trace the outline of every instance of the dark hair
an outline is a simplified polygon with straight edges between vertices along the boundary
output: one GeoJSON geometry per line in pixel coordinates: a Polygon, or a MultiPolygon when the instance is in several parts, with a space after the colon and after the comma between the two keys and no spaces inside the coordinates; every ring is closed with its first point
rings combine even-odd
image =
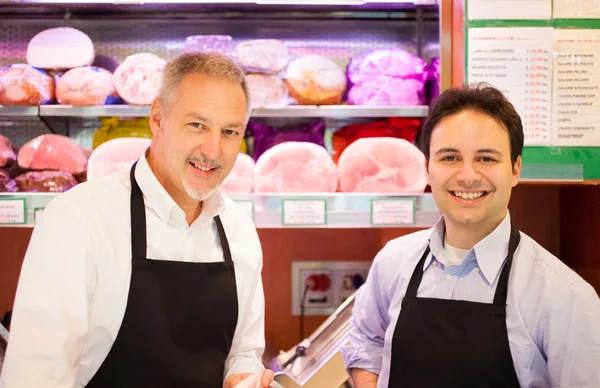
{"type": "Polygon", "coordinates": [[[486,83],[480,83],[448,89],[442,93],[431,107],[429,114],[420,134],[420,148],[428,161],[430,157],[430,145],[432,133],[435,128],[444,118],[469,109],[491,116],[508,131],[510,144],[511,158],[513,166],[517,160],[518,156],[522,155],[524,140],[523,125],[520,117],[513,106],[502,92],[486,83]]]}

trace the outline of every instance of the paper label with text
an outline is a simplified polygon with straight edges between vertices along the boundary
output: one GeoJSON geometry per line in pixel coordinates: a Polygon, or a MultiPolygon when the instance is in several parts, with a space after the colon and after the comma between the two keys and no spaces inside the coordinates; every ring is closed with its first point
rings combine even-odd
{"type": "Polygon", "coordinates": [[[371,221],[373,225],[411,225],[415,223],[415,203],[414,199],[380,199],[378,200],[372,200],[371,213],[371,221]]]}
{"type": "Polygon", "coordinates": [[[8,199],[6,200],[0,200],[0,224],[26,224],[26,204],[25,199],[8,199]]]}
{"type": "Polygon", "coordinates": [[[283,225],[324,225],[327,223],[326,210],[326,200],[303,200],[283,200],[283,225]]]}

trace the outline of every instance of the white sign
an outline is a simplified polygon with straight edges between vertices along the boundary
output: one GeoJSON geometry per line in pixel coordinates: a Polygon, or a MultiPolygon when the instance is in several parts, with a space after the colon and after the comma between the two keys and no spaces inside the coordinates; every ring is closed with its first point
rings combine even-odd
{"type": "Polygon", "coordinates": [[[600,5],[597,0],[579,0],[575,1],[571,0],[554,0],[553,11],[553,17],[556,18],[579,19],[596,19],[600,18],[600,5]]]}
{"type": "Polygon", "coordinates": [[[528,28],[469,28],[468,79],[469,83],[486,82],[502,91],[515,107],[523,123],[526,146],[550,146],[552,139],[552,76],[553,28],[528,28]]]}
{"type": "Polygon", "coordinates": [[[324,225],[327,223],[326,214],[326,200],[305,200],[303,199],[291,200],[283,200],[283,225],[324,225]]]}
{"type": "Polygon", "coordinates": [[[7,329],[1,324],[0,325],[0,336],[7,344],[9,339],[9,333],[7,329]]]}
{"type": "Polygon", "coordinates": [[[371,220],[373,225],[398,225],[415,224],[415,203],[414,199],[380,199],[378,200],[372,200],[371,215],[371,220]]]}
{"type": "Polygon", "coordinates": [[[35,208],[34,211],[34,222],[37,224],[41,219],[43,215],[44,209],[45,208],[35,208]]]}
{"type": "Polygon", "coordinates": [[[468,0],[467,6],[468,8],[468,20],[474,20],[478,19],[483,20],[519,20],[526,19],[547,20],[551,19],[552,13],[552,0],[468,0]]]}
{"type": "Polygon", "coordinates": [[[0,224],[26,224],[26,204],[25,199],[2,199],[0,202],[0,224]]]}
{"type": "Polygon", "coordinates": [[[555,52],[553,67],[553,119],[554,123],[553,136],[553,145],[560,146],[600,146],[600,30],[555,30],[555,52]]]}
{"type": "Polygon", "coordinates": [[[235,202],[242,207],[244,211],[248,214],[250,218],[254,221],[254,202],[251,200],[236,200],[235,202]]]}

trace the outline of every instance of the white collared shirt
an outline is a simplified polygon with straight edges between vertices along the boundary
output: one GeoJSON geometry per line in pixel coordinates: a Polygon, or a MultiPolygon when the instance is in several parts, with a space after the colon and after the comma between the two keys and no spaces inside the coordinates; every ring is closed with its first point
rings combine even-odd
{"type": "MultiPolygon", "coordinates": [[[[34,230],[23,264],[13,311],[10,338],[0,382],[1,388],[22,388],[26,387],[63,388],[83,387],[90,381],[107,355],[119,330],[125,312],[131,272],[130,190],[129,169],[79,185],[51,201],[34,230]]],[[[264,350],[264,300],[261,276],[262,264],[262,250],[254,224],[241,207],[217,191],[204,203],[201,215],[189,226],[182,211],[159,183],[144,157],[140,157],[135,173],[136,179],[144,195],[146,209],[148,258],[189,262],[216,262],[225,260],[213,217],[219,215],[224,226],[235,265],[239,315],[231,350],[225,366],[226,374],[256,372],[262,369],[261,357],[264,350]]]]}

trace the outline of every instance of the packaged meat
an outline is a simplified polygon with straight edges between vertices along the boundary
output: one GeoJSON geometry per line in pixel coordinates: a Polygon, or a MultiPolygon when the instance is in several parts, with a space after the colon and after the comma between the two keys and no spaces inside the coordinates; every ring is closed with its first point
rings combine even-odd
{"type": "Polygon", "coordinates": [[[323,192],[335,192],[338,184],[336,167],[331,158],[324,147],[308,142],[286,142],[274,146],[261,155],[256,163],[255,172],[255,192],[275,192],[282,193],[303,192],[308,193],[323,192]]]}
{"type": "Polygon", "coordinates": [[[4,167],[13,161],[17,159],[16,153],[16,149],[10,141],[9,139],[1,135],[0,136],[0,167],[4,167]]]}
{"type": "Polygon", "coordinates": [[[425,92],[425,83],[416,79],[408,79],[388,77],[374,76],[369,82],[361,83],[352,85],[348,90],[347,103],[353,105],[376,105],[380,106],[393,105],[420,105],[426,103],[425,92]]]}
{"type": "Polygon", "coordinates": [[[247,193],[252,192],[254,183],[254,176],[255,162],[248,154],[239,153],[235,163],[230,173],[219,186],[220,191],[227,193],[247,193]]]}
{"type": "Polygon", "coordinates": [[[280,108],[285,107],[288,103],[288,93],[287,86],[281,78],[275,75],[255,74],[250,74],[246,76],[247,83],[251,96],[251,100],[252,108],[280,108]]]}
{"type": "Polygon", "coordinates": [[[249,72],[273,74],[276,74],[282,71],[287,67],[289,60],[289,52],[287,47],[282,41],[274,39],[258,39],[242,42],[236,45],[235,52],[238,63],[243,69],[249,72]]]}
{"type": "Polygon", "coordinates": [[[334,61],[324,56],[318,55],[307,55],[298,58],[290,65],[285,76],[290,95],[301,105],[318,105],[339,104],[346,90],[347,82],[344,72],[334,61]]]}
{"type": "Polygon", "coordinates": [[[324,134],[325,126],[324,122],[319,120],[307,123],[299,123],[286,125],[277,127],[254,121],[249,121],[247,128],[254,138],[254,150],[253,154],[254,160],[258,160],[261,155],[269,149],[278,144],[290,141],[303,142],[310,142],[325,147],[324,142],[324,134]]]}
{"type": "Polygon", "coordinates": [[[115,86],[119,95],[128,103],[134,105],[150,105],[158,93],[160,87],[162,71],[166,64],[165,60],[151,53],[139,53],[127,57],[119,66],[116,70],[113,77],[115,86]]]}
{"type": "Polygon", "coordinates": [[[77,185],[78,183],[72,174],[62,171],[31,171],[20,175],[15,178],[17,184],[20,192],[46,192],[57,193],[64,192],[77,185]]]}
{"type": "Polygon", "coordinates": [[[195,35],[193,36],[188,36],[185,41],[186,51],[207,52],[219,52],[231,58],[234,58],[234,44],[231,36],[225,35],[195,35]]]}
{"type": "Polygon", "coordinates": [[[262,386],[261,381],[263,373],[263,371],[259,371],[261,372],[256,372],[248,376],[235,386],[234,388],[261,388],[262,386]]]}
{"type": "Polygon", "coordinates": [[[113,74],[107,70],[102,68],[88,66],[86,67],[74,68],[57,77],[56,86],[56,99],[59,104],[78,106],[92,106],[101,105],[118,104],[120,100],[113,83],[113,74]]]}
{"type": "Polygon", "coordinates": [[[89,153],[85,150],[76,142],[70,138],[65,136],[54,134],[46,134],[37,137],[29,141],[19,150],[18,157],[18,162],[21,167],[34,170],[58,170],[74,174],[80,174],[86,171],[87,164],[89,153]]]}
{"type": "Polygon", "coordinates": [[[395,48],[391,49],[377,49],[368,51],[352,58],[347,68],[347,74],[351,83],[363,83],[365,79],[370,79],[366,76],[380,76],[418,79],[424,82],[426,75],[427,63],[422,59],[401,48],[395,48]]]}
{"type": "Polygon", "coordinates": [[[55,91],[55,84],[54,79],[43,70],[24,64],[15,64],[10,66],[5,67],[0,70],[0,105],[11,106],[34,106],[41,105],[53,102],[55,91]]]}
{"type": "Polygon", "coordinates": [[[350,124],[338,130],[333,134],[331,139],[332,145],[332,160],[337,164],[342,153],[348,146],[360,138],[379,137],[390,137],[401,138],[414,144],[414,142],[422,124],[422,120],[414,118],[388,117],[388,119],[365,123],[356,123],[350,124]]]}
{"type": "Polygon", "coordinates": [[[441,72],[440,66],[441,66],[439,57],[437,57],[432,59],[431,63],[428,69],[428,76],[427,85],[428,95],[427,97],[429,104],[433,103],[439,96],[441,87],[440,82],[441,72]]]}
{"type": "Polygon", "coordinates": [[[124,169],[129,169],[135,161],[139,159],[144,153],[146,149],[150,146],[151,140],[142,138],[117,138],[103,143],[93,151],[89,159],[87,167],[87,180],[91,180],[99,178],[124,169]]]}
{"type": "Polygon", "coordinates": [[[0,169],[0,192],[16,192],[18,191],[18,187],[16,182],[11,178],[9,173],[2,169],[0,169]]]}
{"type": "Polygon", "coordinates": [[[338,165],[338,173],[341,192],[393,193],[412,192],[416,193],[425,191],[426,185],[425,157],[421,151],[411,143],[403,139],[384,137],[378,138],[360,138],[346,148],[341,155],[338,165]]]}
{"type": "Polygon", "coordinates": [[[33,37],[30,41],[27,48],[27,61],[30,65],[44,69],[68,69],[90,65],[94,61],[95,55],[94,46],[92,40],[82,31],[69,27],[58,27],[44,30],[33,37]]]}
{"type": "Polygon", "coordinates": [[[102,124],[102,126],[95,131],[93,137],[93,147],[94,149],[103,143],[116,138],[143,138],[152,139],[152,133],[149,124],[149,117],[133,118],[103,117],[99,119],[102,124]]]}

